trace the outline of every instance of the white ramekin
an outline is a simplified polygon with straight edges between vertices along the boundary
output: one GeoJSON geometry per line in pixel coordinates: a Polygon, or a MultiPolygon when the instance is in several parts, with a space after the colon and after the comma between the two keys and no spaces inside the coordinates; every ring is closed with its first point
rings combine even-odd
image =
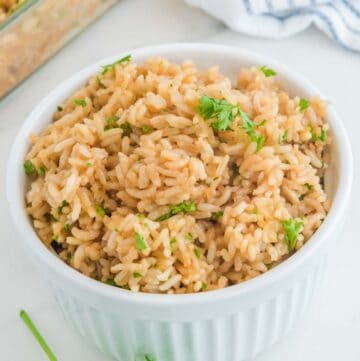
{"type": "Polygon", "coordinates": [[[131,52],[134,62],[140,62],[150,56],[161,55],[177,62],[190,58],[201,67],[219,64],[222,71],[234,79],[241,66],[259,66],[265,64],[278,72],[278,79],[289,92],[305,97],[320,94],[311,84],[282,65],[269,59],[240,49],[215,45],[193,44],[171,44],[132,50],[101,61],[88,67],[61,84],[42,101],[28,117],[14,142],[8,164],[7,183],[7,193],[11,213],[24,246],[47,279],[66,318],[89,342],[118,360],[131,361],[145,354],[151,355],[157,361],[238,361],[252,357],[274,342],[283,337],[302,316],[310,302],[323,270],[324,256],[330,241],[338,236],[349,197],[352,180],[352,157],[348,139],[341,121],[330,103],[329,108],[329,121],[334,140],[331,149],[331,165],[327,171],[326,186],[333,202],[329,214],[319,229],[301,250],[278,266],[263,275],[241,284],[220,290],[196,294],[178,295],[163,295],[135,293],[106,285],[85,276],[66,265],[47,250],[38,238],[25,211],[24,195],[26,186],[26,177],[23,170],[24,156],[29,147],[28,133],[41,131],[51,120],[52,114],[60,103],[85,83],[89,76],[99,71],[100,65],[110,63],[131,52]]]}

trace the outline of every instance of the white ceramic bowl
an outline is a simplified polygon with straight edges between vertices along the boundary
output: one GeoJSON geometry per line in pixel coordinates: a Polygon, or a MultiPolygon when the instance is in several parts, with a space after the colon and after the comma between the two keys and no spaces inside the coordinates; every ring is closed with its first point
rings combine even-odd
{"type": "Polygon", "coordinates": [[[88,67],[61,84],[44,99],[27,118],[14,143],[8,164],[7,183],[7,192],[11,213],[27,253],[31,255],[47,280],[67,320],[92,344],[118,360],[131,361],[138,355],[150,354],[158,361],[237,361],[250,358],[284,336],[303,314],[309,304],[323,269],[324,256],[330,241],[338,236],[349,197],[352,180],[352,157],[348,139],[341,121],[329,103],[329,119],[334,141],[331,148],[331,164],[326,175],[326,189],[332,200],[332,207],[326,219],[318,230],[302,249],[281,264],[264,274],[247,282],[220,290],[196,294],[176,295],[166,295],[134,293],[106,285],[85,276],[66,265],[47,250],[38,238],[25,211],[24,196],[26,185],[26,177],[23,170],[24,156],[29,147],[28,133],[41,131],[49,122],[56,107],[86,82],[91,75],[98,72],[101,64],[111,63],[123,55],[131,53],[135,62],[141,62],[149,56],[161,55],[177,62],[190,58],[201,67],[219,64],[222,72],[234,79],[241,66],[259,66],[265,64],[278,72],[278,79],[289,92],[305,97],[320,94],[311,84],[282,65],[269,59],[240,49],[215,45],[194,44],[171,44],[132,50],[101,61],[88,67]]]}

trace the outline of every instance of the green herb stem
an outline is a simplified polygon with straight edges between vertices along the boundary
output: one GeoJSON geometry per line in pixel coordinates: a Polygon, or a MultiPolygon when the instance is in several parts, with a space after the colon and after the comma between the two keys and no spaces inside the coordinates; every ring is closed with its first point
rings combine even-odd
{"type": "Polygon", "coordinates": [[[48,345],[38,330],[25,310],[21,310],[19,314],[22,319],[36,340],[47,356],[50,361],[57,361],[57,359],[48,345]]]}

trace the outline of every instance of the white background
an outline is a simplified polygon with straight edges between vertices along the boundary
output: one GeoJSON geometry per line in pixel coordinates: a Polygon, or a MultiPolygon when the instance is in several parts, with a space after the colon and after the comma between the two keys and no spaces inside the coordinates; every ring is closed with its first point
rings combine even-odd
{"type": "Polygon", "coordinates": [[[180,0],[123,0],[102,18],[83,33],[12,94],[0,103],[0,225],[1,233],[0,266],[0,360],[25,361],[46,360],[42,352],[18,317],[19,309],[24,308],[29,312],[58,357],[59,361],[110,361],[83,341],[66,324],[47,287],[20,246],[15,228],[11,223],[6,203],[4,184],[7,154],[17,131],[30,111],[56,84],[82,68],[102,58],[133,47],[160,43],[180,41],[204,41],[243,47],[272,57],[286,64],[314,82],[336,106],[343,119],[351,139],[355,162],[355,176],[352,200],[343,234],[330,251],[329,264],[322,288],[318,290],[317,298],[307,318],[285,339],[258,357],[255,361],[340,361],[360,361],[360,282],[359,261],[360,247],[359,238],[360,176],[359,172],[360,150],[360,56],[343,50],[313,28],[294,37],[280,41],[276,41],[252,38],[235,33],[225,28],[222,24],[199,11],[188,7],[180,0]]]}

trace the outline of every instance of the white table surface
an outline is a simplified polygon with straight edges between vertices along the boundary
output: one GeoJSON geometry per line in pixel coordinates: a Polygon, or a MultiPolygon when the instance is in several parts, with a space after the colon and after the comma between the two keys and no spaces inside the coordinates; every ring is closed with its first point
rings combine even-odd
{"type": "Polygon", "coordinates": [[[315,29],[310,29],[294,37],[279,41],[252,38],[232,32],[217,21],[198,10],[187,7],[181,0],[123,0],[101,19],[89,28],[29,79],[10,96],[0,103],[0,218],[1,240],[0,263],[0,359],[16,361],[46,360],[44,355],[20,320],[18,314],[19,309],[24,308],[29,312],[61,361],[110,361],[106,357],[84,342],[65,322],[61,313],[42,278],[21,248],[15,229],[10,220],[6,204],[4,183],[7,155],[15,135],[28,113],[56,84],[82,68],[102,58],[133,47],[176,41],[202,41],[239,46],[270,56],[285,63],[313,81],[336,106],[350,135],[355,159],[355,177],[353,191],[353,200],[342,236],[330,252],[328,271],[325,275],[323,287],[318,292],[317,298],[308,316],[288,337],[258,357],[255,361],[340,361],[360,361],[360,296],[359,265],[360,244],[358,235],[360,196],[360,176],[359,172],[360,152],[360,118],[357,106],[360,102],[359,88],[360,80],[360,55],[345,52],[315,29]]]}

